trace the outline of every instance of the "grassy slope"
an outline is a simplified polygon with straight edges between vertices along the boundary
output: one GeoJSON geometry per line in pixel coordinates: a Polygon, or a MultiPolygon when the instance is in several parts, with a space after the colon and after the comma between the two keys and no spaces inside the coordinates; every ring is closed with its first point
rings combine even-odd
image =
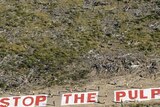
{"type": "MultiPolygon", "coordinates": [[[[31,1],[19,2],[16,0],[7,0],[0,3],[0,58],[3,62],[0,66],[2,71],[9,72],[16,72],[15,76],[18,75],[25,75],[29,77],[29,81],[33,81],[33,78],[42,78],[43,80],[48,82],[47,84],[51,84],[57,83],[62,84],[61,80],[62,81],[67,80],[77,80],[85,77],[84,73],[89,73],[88,69],[83,69],[83,65],[81,57],[85,54],[92,49],[98,49],[102,46],[109,50],[108,42],[111,41],[116,44],[114,48],[120,48],[125,49],[142,51],[148,54],[156,53],[159,54],[160,38],[160,34],[159,29],[155,30],[150,30],[148,26],[149,22],[155,22],[159,20],[159,17],[157,13],[151,10],[148,15],[143,15],[139,17],[134,17],[131,13],[122,11],[122,7],[126,4],[122,1],[118,2],[115,0],[110,0],[109,2],[113,1],[111,5],[90,7],[90,9],[83,9],[83,0],[52,0],[54,1],[47,0],[31,1]],[[108,27],[111,31],[114,30],[112,34],[108,36],[105,33],[104,29],[106,21],[104,21],[109,18],[111,20],[115,20],[119,22],[119,26],[115,28],[112,24],[108,27]],[[80,67],[74,68],[67,68],[67,65],[74,65],[75,62],[80,67]],[[118,37],[113,35],[122,35],[123,33],[124,37],[123,43],[118,37]],[[30,77],[28,76],[32,70],[36,73],[30,77]],[[114,11],[114,7],[117,8],[114,11]],[[4,59],[8,59],[5,61],[4,59]]],[[[151,2],[146,0],[143,1],[137,5],[133,0],[129,5],[135,9],[140,7],[144,4],[151,4],[151,2]]],[[[42,81],[42,85],[47,83],[43,82],[42,81]]],[[[158,6],[158,0],[157,1],[158,6]]]]}

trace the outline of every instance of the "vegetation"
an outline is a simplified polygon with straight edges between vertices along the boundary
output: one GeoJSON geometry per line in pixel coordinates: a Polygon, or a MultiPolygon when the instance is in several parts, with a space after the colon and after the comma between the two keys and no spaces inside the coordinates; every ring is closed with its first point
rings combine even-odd
{"type": "MultiPolygon", "coordinates": [[[[117,48],[129,50],[136,50],[148,54],[157,53],[159,54],[160,50],[159,45],[160,47],[160,30],[158,26],[159,14],[156,9],[152,10],[149,8],[145,9],[141,9],[141,7],[145,8],[153,5],[159,7],[159,0],[153,0],[152,4],[149,0],[141,0],[139,4],[138,1],[130,1],[129,4],[131,11],[123,11],[124,7],[126,4],[125,0],[111,0],[109,5],[101,6],[102,5],[94,6],[90,3],[86,9],[84,6],[84,0],[35,0],[27,1],[7,0],[0,3],[0,60],[1,58],[0,66],[1,70],[7,72],[2,75],[11,74],[15,79],[18,75],[23,77],[27,77],[28,82],[43,85],[47,83],[48,85],[59,84],[63,84],[67,80],[77,81],[85,78],[88,73],[90,72],[90,68],[85,65],[86,63],[83,58],[87,55],[89,51],[93,49],[100,50],[104,47],[109,50],[110,50],[108,42],[113,41],[112,43],[115,44],[113,48],[117,49],[117,48]],[[134,11],[139,8],[139,11],[148,10],[143,12],[139,15],[135,16],[136,13],[134,11]],[[42,81],[39,83],[35,82],[37,79],[42,81]]],[[[4,85],[0,83],[0,87],[4,87],[4,85]]]]}

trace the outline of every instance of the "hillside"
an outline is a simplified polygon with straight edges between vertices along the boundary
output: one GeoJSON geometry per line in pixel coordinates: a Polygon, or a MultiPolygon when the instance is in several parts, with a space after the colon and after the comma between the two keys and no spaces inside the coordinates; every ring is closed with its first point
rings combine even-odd
{"type": "Polygon", "coordinates": [[[115,76],[134,73],[141,77],[153,78],[154,79],[159,76],[160,66],[160,0],[0,0],[0,86],[1,90],[12,90],[41,87],[48,87],[56,85],[75,84],[84,84],[92,78],[90,77],[110,78],[110,76],[115,76]]]}

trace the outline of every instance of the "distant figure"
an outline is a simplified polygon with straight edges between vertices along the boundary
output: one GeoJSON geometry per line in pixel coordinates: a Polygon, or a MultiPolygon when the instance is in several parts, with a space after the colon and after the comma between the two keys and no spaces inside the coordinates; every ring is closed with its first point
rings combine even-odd
{"type": "Polygon", "coordinates": [[[100,86],[98,86],[98,92],[100,90],[100,86]]]}
{"type": "Polygon", "coordinates": [[[58,91],[58,95],[62,94],[60,93],[62,92],[58,91]]]}
{"type": "Polygon", "coordinates": [[[105,95],[106,98],[108,96],[106,92],[105,95]]]}
{"type": "Polygon", "coordinates": [[[55,101],[53,101],[53,106],[55,106],[55,101]]]}
{"type": "Polygon", "coordinates": [[[86,87],[84,91],[85,91],[86,93],[87,89],[86,87]]]}
{"type": "Polygon", "coordinates": [[[50,97],[51,93],[51,90],[48,90],[48,94],[50,97]]]}

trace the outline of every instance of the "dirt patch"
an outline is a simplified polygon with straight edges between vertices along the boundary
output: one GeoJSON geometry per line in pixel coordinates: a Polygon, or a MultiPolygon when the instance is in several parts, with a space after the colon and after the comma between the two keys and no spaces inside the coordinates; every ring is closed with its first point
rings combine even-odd
{"type": "MultiPolygon", "coordinates": [[[[81,86],[70,86],[71,88],[76,87],[77,91],[73,90],[75,89],[72,90],[73,92],[84,91],[86,87],[87,91],[86,89],[87,92],[92,91],[98,91],[99,88],[99,103],[92,105],[76,105],[76,107],[107,107],[114,106],[118,107],[122,104],[117,103],[117,104],[113,102],[114,96],[114,91],[116,90],[120,90],[138,88],[144,88],[142,89],[149,88],[155,88],[159,86],[160,84],[160,78],[158,78],[155,80],[148,78],[144,78],[137,76],[132,75],[128,75],[126,76],[118,76],[113,78],[107,79],[108,78],[104,79],[95,78],[95,80],[93,81],[88,82],[86,85],[79,87],[81,86]]],[[[26,90],[20,93],[21,92],[12,92],[12,95],[11,92],[6,92],[1,95],[2,97],[7,96],[7,97],[9,96],[33,94],[50,94],[49,98],[48,99],[48,107],[53,107],[54,104],[52,103],[55,103],[55,107],[61,107],[60,102],[61,104],[61,94],[69,92],[69,88],[66,88],[69,86],[53,86],[55,87],[50,87],[42,89],[34,90],[26,90]]],[[[126,103],[126,106],[129,106],[129,104],[135,105],[137,103],[126,103]]],[[[151,103],[151,102],[145,101],[147,102],[142,102],[145,103],[151,103]]],[[[65,106],[68,107],[75,107],[73,106],[65,106]]],[[[155,103],[157,102],[155,99],[155,103]]],[[[152,105],[154,102],[152,101],[152,105]]]]}

